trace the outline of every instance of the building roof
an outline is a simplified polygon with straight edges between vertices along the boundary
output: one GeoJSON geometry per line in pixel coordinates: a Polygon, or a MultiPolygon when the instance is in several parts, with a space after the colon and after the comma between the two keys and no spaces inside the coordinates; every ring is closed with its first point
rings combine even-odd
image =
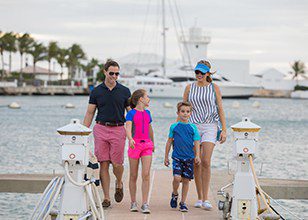
{"type": "MultiPolygon", "coordinates": [[[[59,75],[60,73],[52,71],[49,72],[48,69],[37,66],[36,66],[35,70],[35,74],[38,75],[59,75]]],[[[24,68],[18,71],[21,72],[21,71],[25,74],[34,74],[34,67],[29,65],[24,68]]]]}
{"type": "Polygon", "coordinates": [[[267,74],[274,75],[281,75],[283,77],[287,75],[274,68],[270,68],[265,70],[264,70],[254,75],[257,77],[262,77],[267,74]]]}

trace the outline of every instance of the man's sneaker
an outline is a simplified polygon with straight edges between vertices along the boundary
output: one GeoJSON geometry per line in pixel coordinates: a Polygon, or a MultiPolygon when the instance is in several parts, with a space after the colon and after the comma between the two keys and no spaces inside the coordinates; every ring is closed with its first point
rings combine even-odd
{"type": "Polygon", "coordinates": [[[151,210],[150,212],[149,205],[145,203],[145,205],[144,203],[141,207],[141,212],[145,214],[150,214],[151,210]]]}
{"type": "Polygon", "coordinates": [[[137,202],[136,204],[136,202],[132,202],[131,204],[130,211],[133,212],[138,212],[137,202]]]}
{"type": "Polygon", "coordinates": [[[209,203],[211,202],[207,200],[202,203],[202,207],[206,210],[211,210],[213,208],[211,203],[209,203]]]}
{"type": "Polygon", "coordinates": [[[178,195],[176,195],[173,193],[172,192],[171,201],[170,199],[170,204],[171,208],[176,208],[177,206],[178,195]]]}
{"type": "Polygon", "coordinates": [[[197,208],[201,208],[202,206],[202,200],[198,200],[195,204],[194,207],[197,208]]]}
{"type": "Polygon", "coordinates": [[[180,205],[180,209],[178,209],[182,212],[188,212],[188,209],[186,204],[182,202],[180,202],[179,207],[180,205]]]}

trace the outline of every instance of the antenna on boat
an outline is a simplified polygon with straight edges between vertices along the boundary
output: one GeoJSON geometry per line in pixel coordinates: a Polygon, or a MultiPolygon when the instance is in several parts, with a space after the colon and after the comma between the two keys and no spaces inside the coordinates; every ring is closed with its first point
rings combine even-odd
{"type": "Polygon", "coordinates": [[[166,29],[165,18],[165,0],[162,0],[162,23],[163,33],[162,31],[163,39],[163,60],[162,64],[163,70],[163,76],[166,77],[166,31],[167,27],[166,29]]]}

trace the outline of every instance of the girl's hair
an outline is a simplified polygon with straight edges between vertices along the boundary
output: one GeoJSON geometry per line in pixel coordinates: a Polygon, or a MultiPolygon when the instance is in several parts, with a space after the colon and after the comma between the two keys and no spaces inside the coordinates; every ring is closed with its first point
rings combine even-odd
{"type": "Polygon", "coordinates": [[[129,99],[128,101],[130,106],[132,109],[135,108],[138,103],[139,99],[145,95],[146,94],[146,90],[142,89],[137,89],[139,90],[134,91],[132,95],[129,99]]]}
{"type": "MultiPolygon", "coordinates": [[[[197,63],[199,64],[203,64],[209,67],[210,68],[211,68],[211,64],[207,61],[205,60],[201,60],[197,63]]],[[[212,81],[211,75],[215,74],[215,72],[209,72],[210,74],[210,76],[207,76],[206,79],[207,82],[211,83],[212,81]]]]}

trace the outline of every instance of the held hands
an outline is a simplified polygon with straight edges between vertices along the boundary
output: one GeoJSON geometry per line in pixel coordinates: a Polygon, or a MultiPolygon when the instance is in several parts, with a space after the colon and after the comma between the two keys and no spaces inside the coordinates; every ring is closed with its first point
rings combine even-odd
{"type": "Polygon", "coordinates": [[[165,166],[169,167],[170,161],[169,163],[169,158],[165,158],[164,163],[165,166]]]}
{"type": "Polygon", "coordinates": [[[201,163],[200,157],[198,156],[196,156],[194,160],[195,164],[198,165],[201,163]]]}
{"type": "Polygon", "coordinates": [[[132,139],[130,139],[129,141],[129,145],[133,150],[135,146],[135,141],[132,139]]]}

